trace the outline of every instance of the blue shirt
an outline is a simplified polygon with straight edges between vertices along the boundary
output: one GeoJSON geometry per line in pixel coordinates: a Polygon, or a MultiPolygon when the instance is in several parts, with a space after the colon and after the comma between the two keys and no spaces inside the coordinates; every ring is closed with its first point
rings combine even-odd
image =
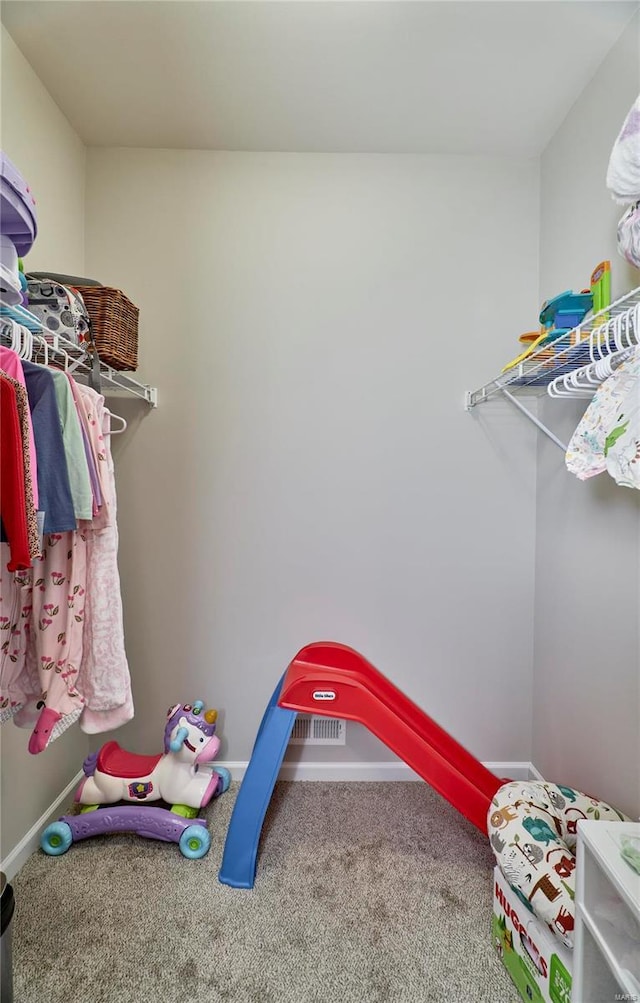
{"type": "Polygon", "coordinates": [[[37,457],[38,477],[39,509],[44,511],[44,533],[71,531],[77,528],[61,425],[52,373],[43,366],[24,361],[22,363],[30,409],[37,457]]]}

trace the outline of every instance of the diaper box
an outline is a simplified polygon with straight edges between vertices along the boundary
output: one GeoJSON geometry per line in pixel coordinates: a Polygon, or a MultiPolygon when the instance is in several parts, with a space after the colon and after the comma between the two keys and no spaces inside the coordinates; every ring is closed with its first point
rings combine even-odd
{"type": "Polygon", "coordinates": [[[494,873],[492,932],[493,945],[524,1001],[533,1003],[571,1003],[572,966],[572,953],[546,926],[538,920],[507,882],[500,869],[496,867],[494,873]]]}

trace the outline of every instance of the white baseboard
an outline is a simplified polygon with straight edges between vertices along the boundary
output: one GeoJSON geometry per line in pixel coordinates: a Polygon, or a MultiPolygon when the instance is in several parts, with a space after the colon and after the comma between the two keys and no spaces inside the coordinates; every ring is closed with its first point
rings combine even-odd
{"type": "MultiPolygon", "coordinates": [[[[399,761],[359,762],[283,762],[278,779],[290,781],[332,781],[336,782],[355,781],[361,782],[400,781],[422,781],[420,777],[405,762],[399,761]]],[[[484,766],[499,777],[514,780],[543,779],[533,765],[527,762],[486,762],[484,766]]],[[[248,765],[247,761],[219,763],[229,769],[234,780],[242,780],[248,765]]]]}
{"type": "MultiPolygon", "coordinates": [[[[540,781],[544,781],[544,777],[537,769],[533,764],[529,764],[529,779],[540,781]]],[[[517,777],[513,779],[518,779],[517,777]]]]}
{"type": "Polygon", "coordinates": [[[538,773],[530,762],[486,762],[482,764],[498,777],[506,780],[533,780],[531,779],[543,780],[542,776],[538,773]]]}
{"type": "Polygon", "coordinates": [[[422,780],[408,765],[400,761],[382,761],[378,762],[284,762],[279,775],[280,780],[296,781],[373,782],[404,781],[417,781],[422,780]]]}
{"type": "Polygon", "coordinates": [[[19,871],[33,852],[39,848],[40,835],[46,826],[61,815],[63,806],[67,803],[84,775],[81,769],[54,802],[50,805],[19,842],[0,863],[0,868],[5,874],[9,882],[19,871]]]}

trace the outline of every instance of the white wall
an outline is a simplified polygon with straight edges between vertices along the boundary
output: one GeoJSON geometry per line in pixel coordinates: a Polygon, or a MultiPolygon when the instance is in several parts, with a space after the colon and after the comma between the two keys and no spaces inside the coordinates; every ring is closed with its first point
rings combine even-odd
{"type": "MultiPolygon", "coordinates": [[[[38,270],[53,268],[58,271],[82,274],[84,265],[85,148],[6,31],[2,28],[1,93],[2,97],[1,146],[28,180],[37,200],[39,234],[33,248],[25,260],[25,266],[38,270]]],[[[3,858],[62,791],[80,768],[88,746],[87,738],[76,728],[70,729],[39,756],[30,756],[27,750],[28,733],[7,722],[0,730],[2,751],[1,796],[2,822],[0,845],[3,858]]]]}
{"type": "MultiPolygon", "coordinates": [[[[592,792],[637,816],[640,811],[640,668],[639,631],[640,503],[637,493],[616,486],[606,473],[582,483],[566,471],[561,451],[541,435],[538,469],[533,740],[534,763],[545,776],[592,792]]],[[[614,297],[640,284],[640,274],[616,253],[616,222],[624,210],[612,201],[604,185],[610,151],[626,114],[640,90],[639,32],[637,18],[622,36],[545,151],[541,163],[541,243],[540,300],[567,288],[582,289],[596,263],[605,258],[611,259],[614,297]]],[[[548,400],[544,407],[544,420],[567,442],[586,405],[548,400]]]]}
{"type": "MultiPolygon", "coordinates": [[[[356,647],[483,760],[530,759],[535,472],[535,434],[517,412],[499,406],[500,420],[464,412],[464,392],[490,376],[511,354],[538,307],[538,162],[452,157],[250,154],[90,149],[87,158],[87,269],[90,274],[124,289],[141,308],[141,377],[159,387],[160,407],[148,414],[143,404],[121,404],[133,426],[116,444],[126,634],[137,709],[135,722],[118,735],[140,749],[157,746],[167,705],[201,695],[220,707],[226,759],[247,760],[267,697],[290,659],[308,641],[330,637],[356,647]]],[[[323,759],[390,760],[390,752],[357,726],[348,726],[348,748],[313,750],[323,759]]]]}

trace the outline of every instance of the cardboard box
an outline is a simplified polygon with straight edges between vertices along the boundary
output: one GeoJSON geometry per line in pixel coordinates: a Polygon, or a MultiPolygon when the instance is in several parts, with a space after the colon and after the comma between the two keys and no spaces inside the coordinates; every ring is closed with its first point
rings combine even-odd
{"type": "Polygon", "coordinates": [[[545,925],[539,921],[511,887],[497,866],[494,872],[494,884],[492,934],[494,947],[523,999],[528,1003],[571,1003],[572,964],[572,953],[545,925]]]}

